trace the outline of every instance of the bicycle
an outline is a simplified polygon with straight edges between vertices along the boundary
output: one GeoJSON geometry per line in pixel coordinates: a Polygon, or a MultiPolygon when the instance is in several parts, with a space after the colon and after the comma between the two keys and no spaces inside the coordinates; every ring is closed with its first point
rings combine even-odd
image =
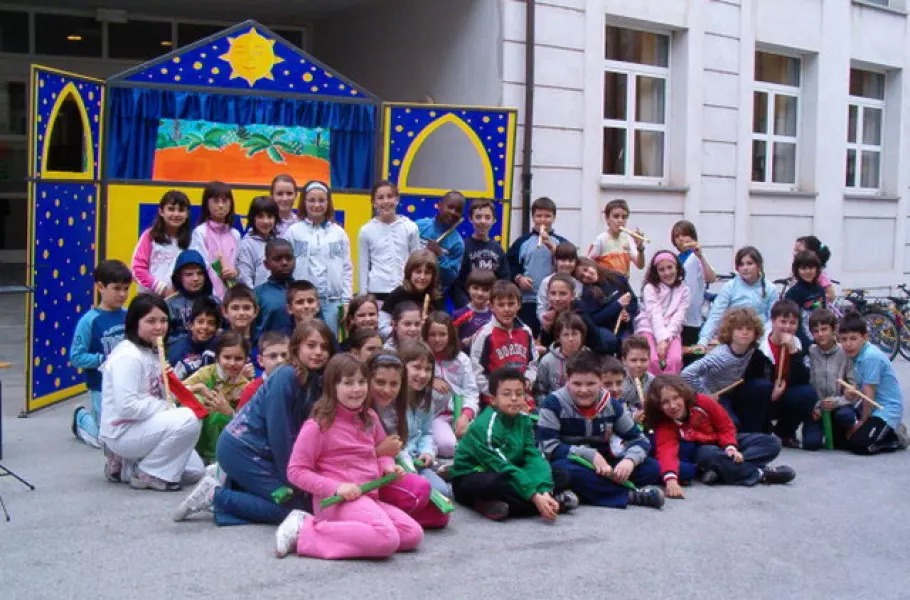
{"type": "Polygon", "coordinates": [[[900,337],[899,352],[904,359],[910,360],[910,288],[904,283],[897,285],[897,289],[904,294],[904,297],[890,296],[887,298],[892,304],[890,310],[893,318],[899,327],[900,337]]]}
{"type": "MultiPolygon", "coordinates": [[[[856,289],[854,290],[845,290],[846,295],[840,301],[852,304],[852,309],[865,319],[867,326],[869,340],[893,361],[901,349],[900,337],[898,333],[901,329],[893,316],[895,311],[889,307],[883,306],[879,300],[867,298],[866,290],[856,289]]],[[[849,309],[841,311],[847,313],[849,309]]],[[[903,325],[903,317],[900,321],[903,325]]]]}
{"type": "MultiPolygon", "coordinates": [[[[710,291],[710,286],[713,284],[708,284],[705,291],[701,309],[702,320],[705,321],[710,313],[711,307],[718,294],[710,291]]],[[[719,282],[723,284],[735,278],[735,274],[731,272],[727,274],[716,274],[716,279],[715,283],[719,282]]]]}

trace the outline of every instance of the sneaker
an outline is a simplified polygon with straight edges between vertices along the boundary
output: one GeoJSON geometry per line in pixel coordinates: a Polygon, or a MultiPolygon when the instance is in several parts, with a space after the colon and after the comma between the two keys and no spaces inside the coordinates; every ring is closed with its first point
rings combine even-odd
{"type": "Polygon", "coordinates": [[[631,505],[650,507],[658,509],[662,508],[665,502],[665,496],[663,490],[655,486],[645,486],[639,490],[629,491],[628,502],[631,505]]]}
{"type": "Polygon", "coordinates": [[[184,520],[189,516],[196,513],[211,509],[213,503],[214,493],[219,484],[215,478],[206,474],[199,482],[174,512],[172,517],[175,522],[179,522],[184,520]]]}
{"type": "Polygon", "coordinates": [[[478,501],[474,507],[477,512],[491,520],[498,521],[505,519],[509,516],[509,507],[507,503],[502,501],[478,501]]]}
{"type": "Polygon", "coordinates": [[[122,464],[119,481],[123,483],[129,483],[133,476],[137,470],[137,463],[138,462],[126,459],[122,459],[122,464]]]}
{"type": "Polygon", "coordinates": [[[223,486],[227,478],[226,473],[222,470],[217,462],[211,464],[206,467],[205,471],[207,477],[210,477],[216,480],[219,486],[223,486]]]}
{"type": "Polygon", "coordinates": [[[908,433],[907,427],[902,422],[899,428],[895,432],[898,439],[899,448],[903,450],[908,448],[910,445],[910,433],[908,433]]]}
{"type": "Polygon", "coordinates": [[[123,465],[123,459],[108,449],[105,449],[106,462],[104,468],[104,473],[105,477],[109,482],[116,483],[121,483],[121,473],[123,465]]]}
{"type": "Polygon", "coordinates": [[[80,411],[86,410],[81,406],[77,406],[73,411],[71,427],[72,432],[75,437],[79,438],[79,434],[77,433],[78,427],[77,427],[80,411]]]}
{"type": "Polygon", "coordinates": [[[130,487],[140,490],[145,489],[170,492],[178,491],[182,488],[180,484],[166,481],[150,475],[138,469],[129,482],[130,487]]]}
{"type": "Polygon", "coordinates": [[[719,477],[716,471],[712,469],[708,469],[701,474],[700,480],[703,484],[708,485],[714,485],[718,481],[719,477]]]}
{"type": "Polygon", "coordinates": [[[760,482],[766,484],[785,484],[793,480],[796,475],[795,470],[786,465],[779,465],[775,466],[766,466],[762,471],[760,482]]]}
{"type": "Polygon", "coordinates": [[[800,441],[795,437],[785,437],[780,439],[782,447],[786,448],[795,449],[800,449],[801,447],[800,441]]]}
{"type": "Polygon", "coordinates": [[[580,504],[580,499],[574,491],[570,490],[565,490],[557,494],[554,497],[559,504],[560,508],[559,513],[566,513],[575,510],[580,504]]]}
{"type": "Polygon", "coordinates": [[[282,558],[293,551],[296,547],[299,535],[305,520],[310,514],[302,510],[292,510],[289,514],[276,530],[276,549],[275,553],[278,558],[282,558]]]}

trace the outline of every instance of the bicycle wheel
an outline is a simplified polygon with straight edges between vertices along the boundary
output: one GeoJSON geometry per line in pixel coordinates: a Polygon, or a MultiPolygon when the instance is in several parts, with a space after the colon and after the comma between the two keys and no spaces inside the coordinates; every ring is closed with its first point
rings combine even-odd
{"type": "Polygon", "coordinates": [[[903,313],[903,322],[900,331],[900,343],[899,350],[904,359],[910,360],[910,327],[907,320],[909,311],[903,313]]]}
{"type": "Polygon", "coordinates": [[[874,307],[869,307],[864,311],[863,316],[866,321],[869,337],[869,341],[879,348],[883,352],[893,361],[900,350],[901,345],[896,322],[893,319],[885,310],[874,307]]]}

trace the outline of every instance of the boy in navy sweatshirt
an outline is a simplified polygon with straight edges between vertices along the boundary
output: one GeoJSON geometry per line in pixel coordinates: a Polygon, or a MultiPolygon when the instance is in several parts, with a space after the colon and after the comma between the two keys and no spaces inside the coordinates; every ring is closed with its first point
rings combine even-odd
{"type": "Polygon", "coordinates": [[[469,212],[469,217],[474,229],[472,236],[464,241],[465,249],[460,271],[456,282],[451,289],[453,301],[456,307],[464,307],[470,300],[470,295],[468,278],[472,271],[478,269],[492,272],[497,280],[511,280],[508,259],[500,243],[490,239],[489,232],[495,222],[494,206],[493,201],[487,198],[479,198],[471,201],[469,212]]]}
{"type": "Polygon", "coordinates": [[[287,240],[276,238],[266,242],[264,264],[271,274],[268,280],[255,288],[256,301],[259,307],[259,313],[256,324],[257,339],[262,333],[269,331],[285,332],[290,326],[291,318],[287,308],[287,297],[290,284],[294,281],[293,274],[296,264],[292,245],[287,240]]]}
{"type": "Polygon", "coordinates": [[[497,279],[493,271],[474,269],[467,278],[467,286],[471,301],[462,308],[456,310],[453,315],[453,321],[457,330],[458,336],[467,352],[470,352],[470,346],[476,333],[494,318],[490,306],[492,288],[497,279]]]}
{"type": "Polygon", "coordinates": [[[613,398],[603,389],[601,377],[602,360],[588,350],[582,350],[567,361],[566,367],[567,379],[566,386],[549,395],[540,408],[538,427],[538,438],[541,449],[551,463],[554,473],[560,470],[567,471],[571,478],[570,488],[578,495],[581,501],[598,506],[624,508],[629,504],[661,508],[664,503],[664,494],[658,487],[651,487],[659,479],[659,467],[656,461],[648,456],[651,444],[633,420],[620,398],[613,398]],[[623,440],[624,451],[618,457],[611,452],[609,440],[614,432],[623,440]],[[647,486],[642,489],[629,490],[623,485],[631,480],[636,487],[647,486]],[[579,459],[587,464],[579,464],[579,459]]]}
{"type": "Polygon", "coordinates": [[[219,306],[212,298],[203,297],[196,300],[192,309],[188,334],[179,338],[167,347],[167,359],[177,377],[183,381],[202,367],[215,363],[215,356],[212,348],[215,336],[221,329],[221,318],[219,306]]]}
{"type": "Polygon", "coordinates": [[[86,374],[86,383],[91,399],[90,410],[78,405],[73,414],[72,432],[78,439],[95,448],[100,448],[98,437],[102,403],[101,392],[102,375],[99,368],[113,349],[124,337],[126,311],[123,307],[133,278],[131,270],[119,260],[105,260],[98,264],[94,272],[95,287],[101,299],[100,304],[83,315],[76,326],[70,351],[70,362],[73,367],[84,369],[86,374]]]}
{"type": "Polygon", "coordinates": [[[511,246],[507,254],[511,276],[521,291],[521,302],[520,319],[531,329],[535,336],[539,335],[540,327],[536,307],[538,289],[544,278],[554,272],[553,253],[557,245],[568,240],[555,234],[552,228],[556,215],[556,205],[550,198],[542,197],[535,200],[531,205],[533,230],[519,237],[511,246]]]}

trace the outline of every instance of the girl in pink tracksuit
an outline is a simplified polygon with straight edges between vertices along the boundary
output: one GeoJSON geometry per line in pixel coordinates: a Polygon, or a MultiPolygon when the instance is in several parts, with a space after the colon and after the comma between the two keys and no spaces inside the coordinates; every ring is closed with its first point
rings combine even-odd
{"type": "Polygon", "coordinates": [[[338,354],[329,361],[324,374],[324,395],[314,407],[312,418],[305,423],[295,443],[288,466],[288,480],[292,485],[313,495],[314,515],[298,510],[291,513],[276,531],[276,554],[281,557],[294,550],[300,555],[326,559],[387,558],[396,552],[414,550],[423,539],[423,531],[420,525],[402,510],[380,499],[378,490],[363,494],[358,486],[391,473],[404,474],[391,457],[378,455],[377,446],[387,437],[378,416],[370,407],[366,365],[349,354],[338,354]],[[339,494],[345,501],[323,509],[319,506],[322,499],[339,494]]]}
{"type": "Polygon", "coordinates": [[[663,249],[654,255],[650,265],[639,303],[640,310],[635,321],[635,332],[646,337],[649,342],[651,353],[648,371],[655,375],[666,373],[679,374],[682,368],[682,353],[681,334],[685,318],[691,299],[688,287],[684,285],[684,271],[676,255],[663,249]]]}
{"type": "MultiPolygon", "coordinates": [[[[387,436],[376,450],[379,455],[395,457],[404,453],[404,460],[411,460],[404,448],[410,436],[410,427],[407,394],[404,388],[405,366],[401,359],[393,353],[383,351],[373,356],[368,362],[370,399],[382,423],[387,436]]],[[[423,527],[435,529],[443,528],[449,523],[449,516],[443,513],[430,501],[431,485],[428,479],[416,473],[406,473],[403,477],[391,484],[380,489],[380,499],[405,511],[423,527]]]]}

